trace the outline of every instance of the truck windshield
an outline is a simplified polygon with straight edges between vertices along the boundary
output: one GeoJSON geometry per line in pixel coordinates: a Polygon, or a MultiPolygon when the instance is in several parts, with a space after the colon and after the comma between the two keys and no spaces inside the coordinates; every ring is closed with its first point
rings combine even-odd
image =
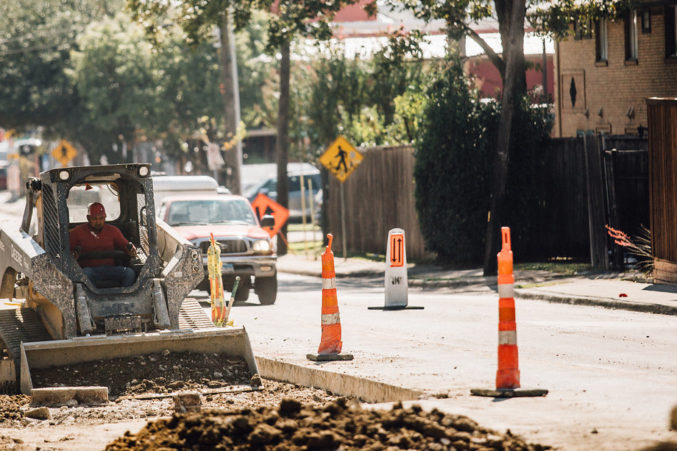
{"type": "Polygon", "coordinates": [[[249,203],[243,199],[210,199],[208,200],[196,200],[174,201],[169,205],[168,224],[172,226],[192,225],[229,224],[252,225],[257,225],[249,203]]]}

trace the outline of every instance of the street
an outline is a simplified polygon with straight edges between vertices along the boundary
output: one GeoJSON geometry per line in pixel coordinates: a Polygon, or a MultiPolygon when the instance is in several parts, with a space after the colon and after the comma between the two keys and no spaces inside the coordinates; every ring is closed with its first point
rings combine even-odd
{"type": "MultiPolygon", "coordinates": [[[[367,306],[383,306],[384,300],[383,278],[339,278],[337,284],[342,329],[343,353],[354,354],[354,361],[313,363],[306,359],[306,354],[316,352],[320,340],[321,278],[279,273],[279,293],[275,305],[261,306],[252,290],[248,302],[236,305],[231,316],[235,323],[246,327],[256,356],[366,379],[422,392],[422,399],[417,402],[426,408],[467,415],[485,427],[523,435],[528,441],[565,449],[638,449],[659,440],[677,439],[677,433],[668,431],[669,411],[677,402],[676,316],[605,309],[597,307],[556,304],[535,300],[516,299],[517,330],[522,388],[548,388],[547,397],[500,400],[470,396],[470,388],[495,388],[498,306],[496,293],[487,288],[471,292],[447,289],[409,289],[409,306],[425,306],[424,310],[389,311],[367,310],[367,306]]],[[[1,220],[17,222],[16,213],[5,204],[1,220]]],[[[191,292],[208,311],[209,297],[205,291],[191,292]]],[[[132,430],[142,427],[145,421],[139,420],[124,426],[132,430]]],[[[110,427],[110,440],[120,434],[120,427],[110,427]]],[[[374,407],[390,408],[388,404],[374,407]]]]}
{"type": "MultiPolygon", "coordinates": [[[[313,364],[304,355],[316,351],[320,338],[321,279],[280,273],[280,290],[277,302],[271,306],[259,306],[254,294],[248,303],[236,306],[231,317],[248,329],[255,355],[366,378],[417,390],[446,399],[428,399],[420,402],[423,406],[467,415],[487,427],[523,434],[531,441],[567,449],[635,449],[660,439],[675,438],[676,433],[668,432],[669,411],[677,401],[676,317],[583,306],[561,305],[532,300],[516,300],[518,339],[522,388],[548,388],[547,397],[500,400],[470,396],[470,388],[495,388],[497,349],[497,295],[490,291],[480,294],[452,294],[443,289],[428,291],[409,289],[409,304],[425,306],[424,310],[394,311],[367,310],[368,306],[383,305],[383,280],[339,279],[337,285],[343,335],[343,353],[354,354],[354,361],[313,364]]],[[[192,292],[203,301],[209,301],[204,292],[192,292]]]]}

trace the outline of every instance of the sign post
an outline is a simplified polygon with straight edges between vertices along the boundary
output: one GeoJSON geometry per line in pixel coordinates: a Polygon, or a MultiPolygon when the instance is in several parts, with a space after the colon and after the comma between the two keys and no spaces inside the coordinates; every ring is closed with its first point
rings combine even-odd
{"type": "Polygon", "coordinates": [[[343,137],[339,136],[318,160],[341,182],[340,189],[341,217],[341,230],[343,258],[347,260],[347,242],[345,232],[345,211],[344,188],[343,183],[353,172],[362,161],[364,157],[343,137]]]}

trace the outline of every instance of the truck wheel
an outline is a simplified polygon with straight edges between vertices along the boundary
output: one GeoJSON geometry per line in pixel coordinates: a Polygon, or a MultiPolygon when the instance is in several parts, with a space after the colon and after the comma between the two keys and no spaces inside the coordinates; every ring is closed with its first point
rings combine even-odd
{"type": "Polygon", "coordinates": [[[271,277],[257,277],[255,281],[255,291],[259,298],[260,303],[263,305],[270,305],[274,304],[276,300],[277,290],[278,285],[277,282],[277,276],[275,275],[271,277]]]}
{"type": "Polygon", "coordinates": [[[246,277],[240,281],[235,297],[235,301],[240,302],[244,302],[248,300],[251,284],[250,277],[246,277]]]}

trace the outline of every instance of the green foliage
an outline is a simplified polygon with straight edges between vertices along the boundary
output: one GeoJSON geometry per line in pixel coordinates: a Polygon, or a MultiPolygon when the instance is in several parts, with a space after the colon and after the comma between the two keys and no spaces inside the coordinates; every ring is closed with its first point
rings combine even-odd
{"type": "Polygon", "coordinates": [[[235,35],[236,45],[241,114],[242,119],[248,128],[258,128],[263,126],[275,128],[277,114],[277,104],[272,102],[278,89],[279,82],[276,71],[277,61],[265,54],[266,34],[266,29],[270,16],[267,12],[255,11],[246,27],[242,29],[235,35]]]}
{"type": "Polygon", "coordinates": [[[78,39],[79,51],[73,52],[73,68],[71,76],[81,99],[77,131],[78,140],[86,146],[90,159],[97,162],[101,155],[105,154],[110,162],[121,161],[120,153],[113,151],[112,144],[118,141],[132,142],[137,129],[155,121],[157,97],[157,82],[159,78],[152,68],[150,45],[145,41],[143,32],[140,27],[135,26],[122,14],[113,19],[109,19],[93,24],[78,39]]]}
{"type": "MultiPolygon", "coordinates": [[[[476,92],[468,90],[469,82],[462,72],[460,61],[452,60],[428,91],[428,101],[416,146],[416,156],[414,172],[416,205],[423,236],[429,249],[436,252],[442,261],[463,265],[480,263],[482,259],[491,184],[493,152],[497,134],[500,105],[494,101],[479,101],[476,92]]],[[[513,230],[513,248],[527,250],[529,233],[540,224],[533,222],[541,202],[540,192],[536,187],[540,186],[543,160],[540,151],[553,123],[546,110],[532,107],[525,100],[516,111],[511,146],[508,182],[506,189],[508,206],[508,224],[513,230]]]]}
{"type": "Polygon", "coordinates": [[[614,0],[596,1],[590,0],[582,2],[577,0],[565,0],[554,2],[537,2],[537,7],[530,9],[527,16],[530,23],[542,34],[549,34],[560,39],[565,37],[573,32],[572,23],[578,23],[582,31],[587,32],[593,31],[588,28],[596,21],[602,18],[613,19],[619,18],[630,9],[637,7],[639,2],[635,0],[614,0]]]}
{"type": "Polygon", "coordinates": [[[206,135],[212,140],[217,133],[223,135],[223,104],[219,90],[218,56],[210,44],[202,43],[192,48],[188,46],[175,34],[173,39],[156,48],[151,61],[157,77],[155,122],[138,124],[143,129],[144,135],[154,139],[162,138],[165,154],[176,157],[183,153],[181,146],[190,137],[197,135],[206,135]]]}
{"type": "Polygon", "coordinates": [[[436,82],[428,90],[429,101],[425,112],[420,136],[416,143],[414,176],[416,204],[421,228],[427,247],[438,254],[441,259],[463,264],[480,261],[482,253],[482,241],[488,203],[489,161],[489,146],[492,141],[497,117],[496,103],[479,103],[476,93],[470,92],[459,60],[450,62],[436,82]]]}
{"type": "Polygon", "coordinates": [[[78,108],[79,101],[77,93],[65,71],[70,66],[70,50],[76,48],[76,38],[90,22],[110,15],[122,6],[122,0],[14,0],[0,2],[0,125],[23,130],[42,125],[48,131],[74,120],[70,117],[72,111],[78,108]]]}
{"type": "Polygon", "coordinates": [[[398,31],[391,36],[387,45],[368,60],[347,58],[341,46],[330,47],[314,65],[307,96],[306,109],[300,116],[306,120],[305,127],[317,156],[340,134],[345,135],[354,145],[393,145],[411,143],[416,135],[425,102],[425,88],[436,68],[434,63],[423,62],[420,47],[421,37],[419,33],[404,34],[398,31]]]}

